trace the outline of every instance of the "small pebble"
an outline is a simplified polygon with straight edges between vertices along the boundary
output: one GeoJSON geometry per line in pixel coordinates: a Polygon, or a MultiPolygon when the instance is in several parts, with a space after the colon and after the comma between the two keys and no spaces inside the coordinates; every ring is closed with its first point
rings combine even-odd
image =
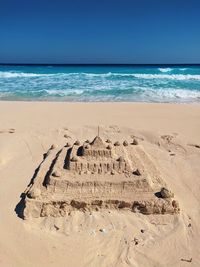
{"type": "Polygon", "coordinates": [[[57,232],[60,228],[54,224],[54,228],[55,228],[57,232]]]}

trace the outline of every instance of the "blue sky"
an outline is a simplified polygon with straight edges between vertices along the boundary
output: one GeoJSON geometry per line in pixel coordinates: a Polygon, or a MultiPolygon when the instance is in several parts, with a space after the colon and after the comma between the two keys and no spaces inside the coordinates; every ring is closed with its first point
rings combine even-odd
{"type": "Polygon", "coordinates": [[[169,1],[160,0],[69,0],[0,0],[0,62],[3,63],[200,63],[200,0],[167,0],[169,1]]]}

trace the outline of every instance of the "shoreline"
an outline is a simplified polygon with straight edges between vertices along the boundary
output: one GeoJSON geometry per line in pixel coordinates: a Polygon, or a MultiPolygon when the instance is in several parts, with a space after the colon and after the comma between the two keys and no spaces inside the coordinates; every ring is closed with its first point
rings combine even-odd
{"type": "Polygon", "coordinates": [[[143,105],[183,105],[200,105],[200,102],[156,102],[130,101],[90,101],[61,101],[51,100],[53,101],[47,100],[7,100],[0,100],[0,103],[40,103],[55,103],[80,104],[124,104],[143,105]]]}

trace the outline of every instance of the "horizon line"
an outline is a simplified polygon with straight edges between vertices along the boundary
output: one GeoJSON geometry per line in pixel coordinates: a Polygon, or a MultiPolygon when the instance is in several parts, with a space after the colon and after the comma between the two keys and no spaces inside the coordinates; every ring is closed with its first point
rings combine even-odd
{"type": "Polygon", "coordinates": [[[12,66],[39,66],[37,65],[44,66],[199,66],[200,64],[200,63],[0,63],[0,66],[12,66]]]}

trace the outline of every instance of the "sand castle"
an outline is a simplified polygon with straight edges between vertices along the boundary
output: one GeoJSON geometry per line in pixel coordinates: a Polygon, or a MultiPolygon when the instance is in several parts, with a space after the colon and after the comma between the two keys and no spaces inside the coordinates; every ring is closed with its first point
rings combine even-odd
{"type": "Polygon", "coordinates": [[[25,192],[24,202],[25,206],[23,213],[24,219],[51,216],[56,217],[68,215],[72,210],[90,211],[94,210],[98,211],[102,209],[125,209],[146,214],[174,214],[179,212],[178,202],[173,199],[173,194],[165,188],[166,186],[162,179],[160,174],[148,155],[137,142],[128,143],[126,140],[122,143],[118,142],[113,143],[109,140],[104,141],[97,135],[92,142],[87,140],[82,144],[77,140],[71,145],[68,143],[61,149],[53,147],[49,150],[44,160],[39,166],[34,178],[25,192]]]}

